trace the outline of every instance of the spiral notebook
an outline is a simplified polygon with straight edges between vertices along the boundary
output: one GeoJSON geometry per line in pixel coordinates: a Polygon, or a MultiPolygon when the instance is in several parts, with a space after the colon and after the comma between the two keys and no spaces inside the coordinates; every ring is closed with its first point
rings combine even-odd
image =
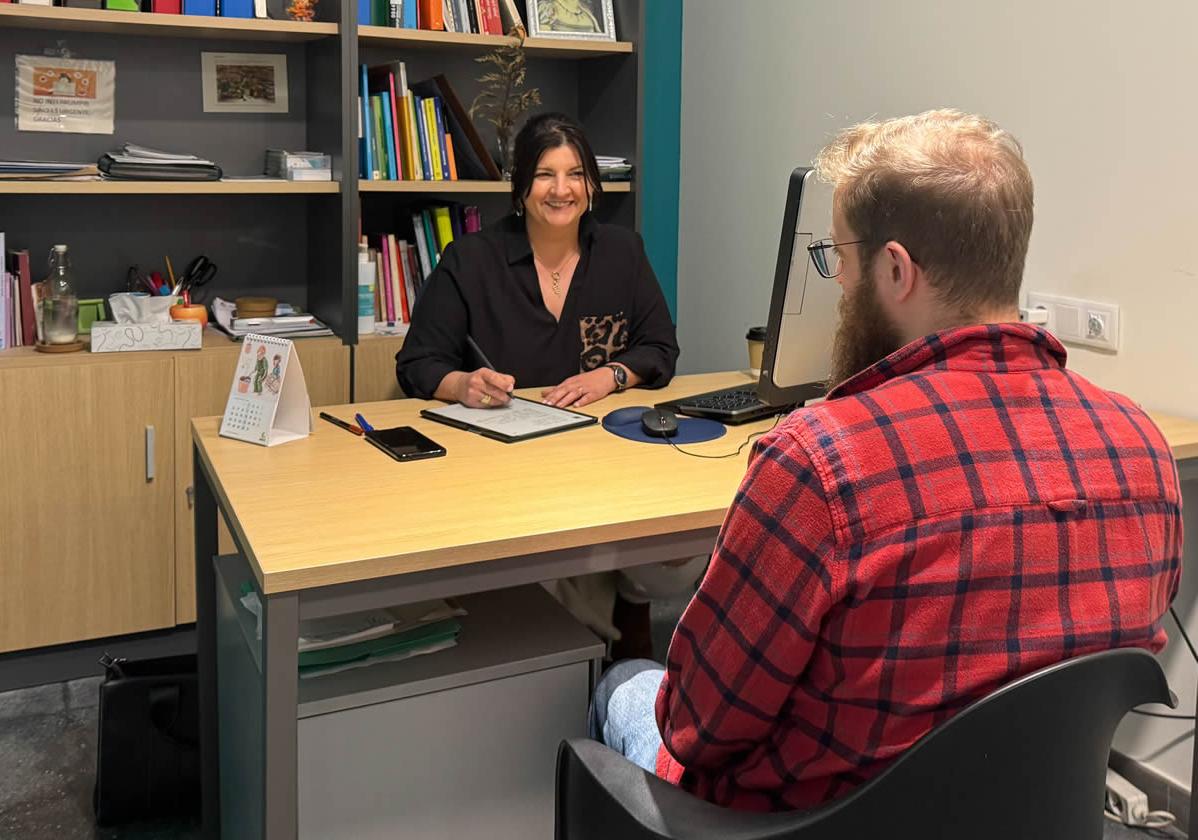
{"type": "Polygon", "coordinates": [[[266,446],[271,446],[309,436],[312,429],[311,406],[301,365],[291,340],[251,333],[244,337],[220,430],[220,435],[266,446]]]}

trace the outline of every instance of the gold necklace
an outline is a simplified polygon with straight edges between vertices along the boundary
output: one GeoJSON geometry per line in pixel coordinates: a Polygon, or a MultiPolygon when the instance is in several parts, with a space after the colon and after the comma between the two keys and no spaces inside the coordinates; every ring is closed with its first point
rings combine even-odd
{"type": "Polygon", "coordinates": [[[567,265],[577,254],[572,252],[563,261],[557,270],[552,270],[534,254],[534,258],[541,267],[550,274],[552,289],[555,295],[561,297],[561,272],[565,269],[567,265]]]}

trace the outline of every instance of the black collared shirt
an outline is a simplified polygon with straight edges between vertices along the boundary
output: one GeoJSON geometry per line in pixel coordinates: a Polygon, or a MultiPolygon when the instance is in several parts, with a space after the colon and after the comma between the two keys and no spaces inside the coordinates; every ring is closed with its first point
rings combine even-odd
{"type": "Polygon", "coordinates": [[[449,245],[418,298],[408,334],[396,358],[398,383],[408,396],[430,399],[444,376],[451,371],[475,369],[483,364],[469,350],[465,340],[468,333],[499,371],[514,376],[517,387],[551,387],[572,376],[616,360],[642,377],[642,387],[660,388],[673,377],[679,351],[669,311],[638,234],[622,227],[597,223],[588,212],[579,224],[580,258],[565,297],[560,322],[545,308],[523,219],[510,215],[481,232],[459,238],[449,245]]]}

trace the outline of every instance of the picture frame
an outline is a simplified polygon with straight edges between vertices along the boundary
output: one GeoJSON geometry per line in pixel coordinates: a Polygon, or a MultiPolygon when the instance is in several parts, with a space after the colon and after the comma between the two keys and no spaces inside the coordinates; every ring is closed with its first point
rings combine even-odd
{"type": "Polygon", "coordinates": [[[526,0],[526,10],[530,37],[581,40],[616,41],[616,32],[613,0],[526,0]]]}
{"type": "Polygon", "coordinates": [[[201,52],[201,63],[204,113],[289,113],[286,54],[217,53],[201,52]]]}

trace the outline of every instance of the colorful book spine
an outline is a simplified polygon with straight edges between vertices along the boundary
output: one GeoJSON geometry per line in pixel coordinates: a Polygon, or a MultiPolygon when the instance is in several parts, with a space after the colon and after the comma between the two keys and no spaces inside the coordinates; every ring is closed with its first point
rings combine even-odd
{"type": "Polygon", "coordinates": [[[445,180],[442,167],[440,153],[440,143],[437,137],[438,132],[434,98],[430,97],[422,100],[425,119],[424,123],[426,139],[429,146],[433,180],[445,180]]]}
{"type": "Polygon", "coordinates": [[[386,146],[382,120],[382,99],[380,94],[371,95],[372,127],[375,162],[372,174],[372,180],[387,180],[386,146]]]}
{"type": "Polygon", "coordinates": [[[390,258],[386,234],[380,237],[379,255],[383,268],[383,283],[386,289],[387,305],[386,314],[388,322],[395,322],[397,309],[392,292],[392,276],[394,270],[390,258]]]}
{"type": "Polygon", "coordinates": [[[431,97],[432,107],[439,155],[442,180],[457,180],[451,177],[448,150],[446,144],[446,122],[443,116],[441,97],[431,97]]]}
{"type": "Polygon", "coordinates": [[[434,180],[431,154],[427,140],[426,121],[424,101],[421,97],[413,96],[416,118],[417,136],[420,152],[423,175],[423,180],[434,180]]]}
{"type": "Polygon", "coordinates": [[[254,18],[254,5],[253,0],[220,0],[219,7],[219,13],[221,17],[240,18],[254,18]]]}
{"type": "Polygon", "coordinates": [[[400,115],[403,111],[403,106],[397,94],[397,80],[394,72],[388,71],[388,82],[390,90],[390,122],[391,126],[389,134],[394,150],[394,159],[392,169],[392,180],[403,180],[408,177],[405,169],[402,138],[403,132],[400,115]]]}
{"type": "Polygon", "coordinates": [[[410,304],[406,289],[406,266],[400,258],[400,253],[396,236],[388,233],[388,245],[393,265],[395,269],[392,276],[393,290],[399,303],[399,309],[397,313],[404,323],[410,323],[410,304]]]}
{"type": "Polygon", "coordinates": [[[392,117],[393,113],[393,107],[390,92],[382,92],[381,97],[384,145],[388,179],[393,181],[400,180],[397,165],[397,148],[394,143],[395,134],[392,117]]]}
{"type": "Polygon", "coordinates": [[[216,16],[217,12],[216,4],[216,0],[182,0],[182,10],[184,15],[216,16]]]}
{"type": "Polygon", "coordinates": [[[374,160],[374,149],[370,100],[367,65],[362,64],[360,70],[360,94],[362,106],[363,148],[361,175],[362,179],[370,180],[376,177],[377,166],[374,160]]]}

